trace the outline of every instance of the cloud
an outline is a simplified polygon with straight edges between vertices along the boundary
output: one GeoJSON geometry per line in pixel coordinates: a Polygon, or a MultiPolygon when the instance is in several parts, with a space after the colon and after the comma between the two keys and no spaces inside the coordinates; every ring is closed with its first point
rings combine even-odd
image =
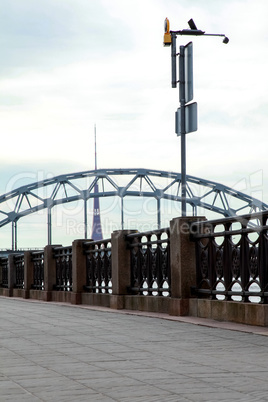
{"type": "Polygon", "coordinates": [[[164,17],[169,17],[172,29],[188,28],[187,21],[192,17],[199,28],[209,33],[225,34],[231,39],[228,45],[222,44],[222,37],[177,37],[177,47],[193,40],[194,58],[194,99],[198,104],[198,132],[187,135],[187,173],[232,185],[259,170],[263,170],[264,186],[268,175],[266,157],[268,82],[266,78],[268,59],[266,19],[268,8],[266,0],[227,0],[223,2],[208,0],[123,0],[45,0],[2,0],[0,12],[0,40],[1,54],[0,77],[0,127],[2,148],[0,177],[2,190],[14,175],[24,172],[41,172],[55,174],[92,169],[94,165],[94,124],[97,123],[98,166],[110,168],[123,167],[145,167],[163,170],[180,171],[180,140],[174,129],[174,114],[179,105],[179,90],[171,88],[170,48],[162,48],[164,17]]]}

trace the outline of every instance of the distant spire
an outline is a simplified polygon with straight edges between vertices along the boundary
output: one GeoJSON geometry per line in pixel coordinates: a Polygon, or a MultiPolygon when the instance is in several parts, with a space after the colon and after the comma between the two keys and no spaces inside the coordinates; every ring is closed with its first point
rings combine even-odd
{"type": "Polygon", "coordinates": [[[94,126],[95,143],[95,170],[97,170],[97,155],[96,140],[96,123],[94,126]]]}
{"type": "MultiPolygon", "coordinates": [[[[101,240],[103,239],[100,215],[99,197],[94,197],[93,214],[92,238],[95,241],[101,240]]],[[[97,170],[97,157],[96,136],[96,124],[94,125],[95,145],[95,170],[97,170]]],[[[94,187],[94,193],[96,194],[99,192],[98,187],[98,183],[97,181],[94,187]]]]}

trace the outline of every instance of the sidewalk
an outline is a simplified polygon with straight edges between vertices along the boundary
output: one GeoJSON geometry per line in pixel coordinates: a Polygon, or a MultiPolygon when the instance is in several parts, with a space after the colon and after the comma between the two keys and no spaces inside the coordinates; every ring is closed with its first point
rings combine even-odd
{"type": "Polygon", "coordinates": [[[147,402],[190,401],[232,401],[251,402],[268,400],[268,371],[267,367],[268,347],[268,336],[268,328],[251,327],[190,318],[172,317],[161,315],[128,312],[69,305],[0,297],[0,402],[47,401],[93,401],[147,402]]]}

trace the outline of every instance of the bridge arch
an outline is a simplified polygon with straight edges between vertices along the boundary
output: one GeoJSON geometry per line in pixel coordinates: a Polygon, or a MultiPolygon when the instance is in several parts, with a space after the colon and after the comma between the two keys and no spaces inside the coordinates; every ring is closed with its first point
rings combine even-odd
{"type": "MultiPolygon", "coordinates": [[[[161,201],[166,200],[181,203],[181,173],[147,169],[100,169],[61,175],[22,186],[0,196],[0,228],[12,224],[12,249],[17,249],[17,223],[20,219],[43,209],[47,209],[48,245],[52,240],[52,227],[51,214],[52,208],[58,205],[82,200],[84,213],[84,237],[88,239],[87,205],[88,200],[97,197],[119,197],[121,212],[121,228],[124,228],[124,200],[128,197],[147,197],[156,199],[156,212],[157,226],[161,227],[161,201]],[[94,188],[97,182],[99,190],[96,194],[94,188]]],[[[187,195],[186,204],[192,209],[191,214],[196,215],[199,207],[227,217],[248,213],[257,212],[268,209],[268,205],[255,198],[219,183],[188,175],[186,179],[187,195]]]]}

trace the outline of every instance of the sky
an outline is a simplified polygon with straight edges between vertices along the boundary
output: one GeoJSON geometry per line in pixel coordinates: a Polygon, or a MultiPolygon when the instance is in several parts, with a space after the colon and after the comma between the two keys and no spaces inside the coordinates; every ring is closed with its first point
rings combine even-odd
{"type": "Polygon", "coordinates": [[[146,168],[180,172],[180,138],[175,135],[174,115],[179,105],[179,88],[171,88],[171,65],[170,48],[163,47],[164,19],[169,17],[171,30],[188,29],[187,21],[192,17],[198,29],[210,33],[225,34],[231,40],[225,45],[220,37],[193,37],[177,36],[177,47],[193,41],[194,100],[198,105],[198,130],[187,135],[187,147],[186,166],[187,174],[222,183],[268,202],[268,165],[266,143],[268,116],[268,35],[267,26],[268,4],[266,0],[103,0],[0,0],[0,124],[1,142],[0,195],[26,182],[32,182],[61,174],[94,169],[94,124],[97,128],[98,168],[146,168]]]}

